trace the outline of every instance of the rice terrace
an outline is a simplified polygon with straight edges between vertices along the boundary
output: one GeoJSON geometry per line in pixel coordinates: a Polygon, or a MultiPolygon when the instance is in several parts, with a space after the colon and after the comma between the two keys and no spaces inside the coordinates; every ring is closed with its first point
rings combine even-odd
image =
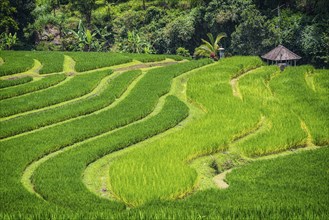
{"type": "Polygon", "coordinates": [[[148,219],[251,218],[280,218],[325,219],[328,215],[328,182],[329,106],[329,70],[319,70],[309,66],[288,67],[282,72],[275,66],[268,66],[257,57],[230,57],[214,63],[209,59],[185,60],[178,56],[101,53],[26,52],[2,51],[0,55],[5,62],[1,65],[1,174],[1,219],[47,219],[111,219],[144,218],[148,219]]]}
{"type": "Polygon", "coordinates": [[[329,220],[329,0],[323,0],[53,0],[0,0],[0,220],[107,220],[111,219],[172,220],[234,219],[285,220],[329,220]]]}

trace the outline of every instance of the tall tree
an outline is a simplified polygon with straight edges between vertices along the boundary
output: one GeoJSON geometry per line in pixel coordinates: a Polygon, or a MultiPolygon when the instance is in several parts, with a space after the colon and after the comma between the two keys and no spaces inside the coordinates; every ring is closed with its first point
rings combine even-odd
{"type": "Polygon", "coordinates": [[[11,32],[15,32],[18,30],[18,26],[17,22],[13,18],[16,11],[16,8],[11,6],[9,0],[2,0],[0,3],[0,33],[6,32],[7,33],[11,32]]]}
{"type": "Polygon", "coordinates": [[[35,8],[36,7],[36,3],[35,0],[10,0],[10,6],[16,8],[16,11],[13,16],[13,19],[17,22],[18,26],[18,37],[21,38],[23,37],[24,33],[24,28],[28,26],[29,23],[33,23],[34,19],[32,12],[35,8]]]}
{"type": "Polygon", "coordinates": [[[267,37],[266,17],[262,15],[255,7],[250,9],[246,10],[242,13],[242,21],[236,28],[235,32],[232,33],[231,49],[234,54],[249,55],[258,55],[264,52],[264,47],[262,43],[267,37]]]}
{"type": "Polygon", "coordinates": [[[96,7],[96,0],[71,0],[72,5],[72,9],[74,10],[78,10],[85,19],[87,26],[88,26],[91,24],[92,12],[96,7]]]}

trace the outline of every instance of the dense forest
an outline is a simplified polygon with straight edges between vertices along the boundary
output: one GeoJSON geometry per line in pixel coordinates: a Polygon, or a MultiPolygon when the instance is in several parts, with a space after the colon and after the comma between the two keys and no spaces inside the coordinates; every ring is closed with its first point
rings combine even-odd
{"type": "Polygon", "coordinates": [[[2,0],[0,4],[0,49],[31,50],[100,51],[132,52],[137,53],[177,54],[185,56],[193,56],[195,49],[202,43],[201,39],[208,40],[207,33],[211,33],[215,36],[220,33],[227,34],[220,42],[225,49],[226,56],[235,55],[261,55],[278,45],[282,44],[302,57],[302,63],[310,63],[319,67],[329,67],[329,0],[323,0],[163,0],[2,0]]]}

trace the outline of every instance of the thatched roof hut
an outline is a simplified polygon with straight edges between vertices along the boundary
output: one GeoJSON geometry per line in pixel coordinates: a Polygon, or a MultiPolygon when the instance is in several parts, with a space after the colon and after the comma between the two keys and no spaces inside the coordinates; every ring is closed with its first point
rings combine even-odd
{"type": "Polygon", "coordinates": [[[269,52],[262,56],[261,56],[262,58],[267,60],[267,62],[272,61],[272,65],[275,61],[275,63],[281,65],[279,64],[291,65],[294,60],[294,65],[296,65],[296,61],[302,58],[285,47],[281,45],[280,45],[278,46],[269,52]]]}

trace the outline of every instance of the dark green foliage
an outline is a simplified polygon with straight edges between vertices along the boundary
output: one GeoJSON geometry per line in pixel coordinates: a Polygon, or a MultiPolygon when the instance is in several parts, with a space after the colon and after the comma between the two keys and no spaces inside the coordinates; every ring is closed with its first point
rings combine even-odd
{"type": "Polygon", "coordinates": [[[10,5],[10,1],[8,0],[2,0],[0,3],[0,33],[9,32],[13,33],[14,32],[18,30],[18,26],[17,22],[13,19],[13,15],[16,11],[16,8],[10,5]]]}
{"type": "Polygon", "coordinates": [[[201,38],[205,38],[207,33],[217,34],[224,31],[228,36],[223,42],[223,46],[229,54],[242,55],[262,55],[280,43],[304,58],[301,62],[314,64],[318,67],[328,67],[329,52],[327,43],[329,38],[328,17],[329,4],[327,0],[293,0],[285,1],[277,0],[273,1],[247,0],[218,0],[160,1],[156,0],[144,1],[127,0],[117,1],[97,1],[93,0],[81,1],[76,0],[56,1],[51,0],[44,4],[39,3],[35,10],[35,1],[31,0],[21,4],[19,0],[11,1],[9,6],[7,0],[3,4],[5,8],[3,22],[5,26],[15,26],[10,20],[10,15],[14,15],[14,20],[19,26],[19,40],[27,43],[23,35],[23,26],[25,30],[25,37],[33,40],[29,44],[16,46],[16,48],[31,48],[53,50],[118,51],[125,52],[154,53],[175,53],[177,48],[184,47],[191,53],[200,43],[201,38]],[[92,34],[92,39],[87,45],[83,45],[71,34],[81,18],[86,23],[86,27],[92,34]],[[43,37],[44,30],[48,28],[49,23],[59,30],[59,38],[56,42],[47,37],[43,37]],[[276,9],[280,5],[280,19],[276,9]],[[18,18],[21,14],[25,15],[18,18]]]}
{"type": "Polygon", "coordinates": [[[4,88],[13,86],[22,84],[27,83],[32,81],[33,79],[32,77],[26,76],[28,77],[16,78],[18,79],[13,78],[15,79],[0,80],[0,88],[4,88]]]}
{"type": "Polygon", "coordinates": [[[87,25],[90,25],[91,19],[92,10],[96,8],[96,0],[82,0],[84,1],[78,0],[70,0],[71,4],[72,2],[72,7],[73,7],[80,12],[83,17],[85,18],[87,25]]]}
{"type": "Polygon", "coordinates": [[[266,17],[261,15],[260,11],[254,8],[250,8],[242,12],[242,21],[236,28],[235,32],[232,33],[231,49],[233,53],[237,54],[246,55],[258,55],[264,53],[264,47],[261,42],[265,40],[267,36],[267,32],[265,24],[266,17]]]}
{"type": "Polygon", "coordinates": [[[19,37],[23,38],[23,31],[28,25],[28,24],[33,22],[34,21],[34,17],[32,16],[32,12],[36,6],[36,1],[34,0],[10,0],[10,6],[16,9],[14,14],[13,17],[16,22],[17,22],[18,26],[18,33],[19,37]]]}
{"type": "MultiPolygon", "coordinates": [[[[40,80],[37,80],[28,84],[24,84],[16,86],[15,87],[2,89],[0,95],[0,100],[1,100],[21,95],[35,91],[41,90],[52,86],[57,84],[65,79],[67,77],[63,74],[60,74],[56,75],[52,75],[40,80]]],[[[30,78],[32,81],[32,78],[29,77],[25,77],[25,78],[21,78],[23,79],[27,78],[28,79],[30,78]]]]}
{"type": "Polygon", "coordinates": [[[190,55],[189,51],[182,47],[178,47],[180,48],[177,48],[176,53],[177,55],[185,57],[190,57],[190,55]]]}

